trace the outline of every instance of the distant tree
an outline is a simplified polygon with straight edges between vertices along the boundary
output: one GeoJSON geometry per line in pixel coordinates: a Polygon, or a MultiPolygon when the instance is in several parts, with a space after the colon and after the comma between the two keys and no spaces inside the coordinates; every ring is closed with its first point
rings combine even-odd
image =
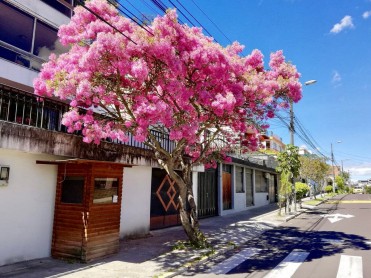
{"type": "Polygon", "coordinates": [[[341,175],[337,175],[339,176],[336,176],[335,180],[337,187],[339,193],[343,193],[345,190],[345,183],[344,179],[341,175]]]}
{"type": "Polygon", "coordinates": [[[307,180],[309,179],[315,182],[320,186],[320,190],[322,191],[322,187],[324,184],[324,180],[326,176],[329,169],[329,167],[326,163],[325,160],[318,157],[314,157],[300,156],[301,167],[300,168],[300,176],[305,179],[307,180]]]}
{"type": "Polygon", "coordinates": [[[348,184],[350,180],[350,174],[351,173],[342,171],[340,174],[340,175],[344,180],[345,184],[348,184]]]}
{"type": "Polygon", "coordinates": [[[298,80],[299,75],[295,67],[285,61],[282,51],[271,54],[268,70],[264,68],[263,56],[260,51],[254,50],[246,57],[240,56],[244,47],[236,42],[224,48],[202,33],[201,29],[179,24],[175,10],[168,10],[165,16],[155,18],[145,30],[132,21],[119,15],[115,7],[102,0],[86,1],[88,10],[81,6],[76,7],[70,23],[61,27],[58,34],[62,44],[70,46],[70,51],[57,57],[51,54],[49,62],[44,64],[39,76],[34,82],[35,91],[39,96],[55,97],[70,101],[71,110],[63,115],[62,124],[66,126],[69,132],[82,131],[84,142],[99,144],[102,139],[112,139],[127,142],[131,136],[151,149],[158,163],[176,183],[179,189],[179,212],[183,227],[191,243],[201,247],[207,245],[205,238],[199,227],[192,183],[192,167],[201,164],[212,167],[219,161],[226,159],[228,152],[238,145],[244,151],[255,150],[258,146],[257,133],[267,127],[264,123],[276,113],[277,109],[287,108],[290,101],[297,102],[301,97],[301,85],[298,80]],[[175,145],[170,151],[164,147],[163,139],[166,134],[175,145]]]}

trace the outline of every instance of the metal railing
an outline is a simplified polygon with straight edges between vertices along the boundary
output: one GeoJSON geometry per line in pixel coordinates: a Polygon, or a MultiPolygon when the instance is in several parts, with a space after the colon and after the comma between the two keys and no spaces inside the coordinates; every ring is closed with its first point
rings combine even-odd
{"type": "MultiPolygon", "coordinates": [[[[48,98],[43,98],[43,101],[39,101],[36,95],[0,84],[0,120],[17,124],[31,126],[59,132],[67,133],[67,128],[61,124],[62,117],[65,112],[69,111],[70,107],[68,104],[48,98]]],[[[165,150],[171,152],[175,146],[175,142],[171,141],[168,134],[155,130],[150,131],[165,150]]],[[[129,138],[128,142],[123,142],[116,139],[116,140],[107,139],[106,142],[131,146],[144,149],[151,149],[142,142],[135,141],[133,134],[127,133],[129,138]]],[[[81,135],[81,131],[73,133],[76,135],[81,135]]]]}

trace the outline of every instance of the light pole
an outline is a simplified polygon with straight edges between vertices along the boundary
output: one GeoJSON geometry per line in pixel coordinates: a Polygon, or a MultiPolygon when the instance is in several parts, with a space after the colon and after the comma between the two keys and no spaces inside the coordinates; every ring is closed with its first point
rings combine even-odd
{"type": "MultiPolygon", "coordinates": [[[[293,147],[294,145],[294,131],[295,133],[294,119],[293,102],[294,101],[290,100],[290,123],[289,127],[290,133],[290,143],[293,147]]],[[[293,175],[291,180],[292,182],[293,201],[293,210],[296,211],[296,196],[295,183],[293,175]]],[[[307,86],[317,83],[316,82],[318,81],[314,80],[309,80],[303,83],[307,86]]]]}
{"type": "MultiPolygon", "coordinates": [[[[333,146],[332,142],[331,144],[331,158],[332,166],[333,182],[332,186],[333,192],[334,194],[336,190],[335,189],[335,176],[334,161],[333,146]]],[[[341,141],[337,141],[337,143],[341,143],[341,141]]]]}

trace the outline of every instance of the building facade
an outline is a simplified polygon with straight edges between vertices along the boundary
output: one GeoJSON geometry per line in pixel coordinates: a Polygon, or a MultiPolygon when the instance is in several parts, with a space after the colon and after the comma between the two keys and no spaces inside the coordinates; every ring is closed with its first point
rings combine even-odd
{"type": "MultiPolygon", "coordinates": [[[[57,34],[58,27],[69,22],[74,4],[72,0],[51,1],[45,0],[6,0],[0,2],[0,211],[7,212],[0,215],[2,230],[0,242],[0,265],[49,256],[64,251],[65,244],[60,241],[61,236],[66,236],[70,229],[81,229],[94,232],[108,223],[99,223],[101,216],[94,214],[101,207],[116,215],[111,225],[117,235],[108,240],[148,234],[151,230],[179,224],[177,193],[176,186],[158,166],[151,151],[140,143],[132,140],[125,144],[106,141],[98,145],[83,143],[80,134],[68,134],[61,122],[62,115],[69,109],[68,104],[50,98],[40,103],[33,93],[32,82],[51,52],[58,54],[67,51],[58,43],[57,34]],[[63,220],[62,212],[67,209],[82,215],[63,220]],[[61,229],[60,223],[70,223],[61,229]],[[104,171],[101,167],[106,167],[112,171],[104,171]],[[77,226],[67,226],[78,221],[77,226]]],[[[274,202],[278,180],[275,168],[263,159],[254,161],[241,157],[233,157],[232,163],[219,165],[217,169],[205,169],[202,165],[193,169],[193,185],[200,217],[206,217],[230,214],[274,202]]],[[[88,246],[86,238],[76,239],[72,234],[73,248],[79,248],[78,259],[89,260],[101,255],[97,250],[101,243],[102,238],[94,238],[95,246],[88,246]]],[[[159,135],[170,150],[173,143],[163,134],[159,135]]],[[[106,247],[105,252],[115,251],[116,245],[106,247]]]]}

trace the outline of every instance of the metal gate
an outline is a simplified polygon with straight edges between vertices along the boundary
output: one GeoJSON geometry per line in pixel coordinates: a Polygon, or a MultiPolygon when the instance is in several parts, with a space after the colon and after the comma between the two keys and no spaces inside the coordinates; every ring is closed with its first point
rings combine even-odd
{"type": "Polygon", "coordinates": [[[178,225],[181,223],[179,214],[178,210],[179,208],[179,204],[178,200],[179,192],[177,184],[173,181],[170,178],[164,170],[156,168],[152,168],[151,195],[151,202],[150,225],[150,230],[163,228],[178,225]]]}
{"type": "Polygon", "coordinates": [[[200,218],[204,218],[218,215],[218,204],[217,199],[218,195],[217,186],[217,173],[216,169],[208,169],[202,173],[198,173],[198,193],[197,197],[198,217],[200,218]]]}

